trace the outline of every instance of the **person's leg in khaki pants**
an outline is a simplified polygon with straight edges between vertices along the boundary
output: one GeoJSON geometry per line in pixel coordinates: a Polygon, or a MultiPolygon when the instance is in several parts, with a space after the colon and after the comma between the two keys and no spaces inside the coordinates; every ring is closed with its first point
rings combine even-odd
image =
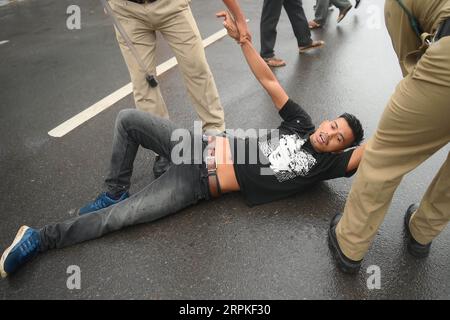
{"type": "MultiPolygon", "coordinates": [[[[189,94],[199,116],[203,123],[203,130],[215,134],[225,130],[224,115],[217,89],[206,59],[201,37],[189,6],[189,0],[158,0],[151,3],[139,4],[124,0],[110,0],[111,6],[137,50],[140,57],[143,61],[147,72],[156,76],[156,62],[155,58],[156,38],[156,31],[160,31],[174,51],[185,81],[189,94]]],[[[154,88],[150,87],[145,79],[146,73],[139,65],[119,32],[116,30],[117,38],[132,80],[136,108],[166,118],[170,117],[160,91],[159,86],[154,88]]],[[[169,160],[157,156],[153,170],[154,176],[158,177],[166,171],[169,165],[169,160]]]]}
{"type": "MultiPolygon", "coordinates": [[[[112,7],[123,26],[135,45],[150,73],[156,74],[155,52],[156,42],[156,31],[160,31],[171,47],[175,54],[189,94],[199,117],[203,123],[203,130],[225,131],[225,127],[223,110],[215,83],[207,61],[201,37],[187,0],[158,0],[152,3],[140,4],[122,0],[111,0],[112,7]]],[[[152,89],[145,80],[145,74],[141,69],[120,35],[116,30],[120,46],[132,79],[136,108],[165,117],[169,116],[158,86],[152,89]]]]}
{"type": "MultiPolygon", "coordinates": [[[[110,4],[115,13],[117,18],[129,36],[148,71],[151,74],[156,75],[156,61],[155,57],[156,41],[156,36],[154,28],[152,27],[146,14],[143,5],[123,0],[111,0],[110,4]]],[[[146,75],[145,71],[141,69],[138,63],[118,31],[116,29],[116,34],[118,42],[129,71],[133,87],[133,91],[136,108],[165,118],[169,117],[166,106],[158,86],[154,88],[150,87],[145,79],[146,75]]]]}
{"type": "MultiPolygon", "coordinates": [[[[343,215],[336,228],[336,236],[340,248],[347,258],[357,262],[364,257],[388,209],[395,191],[403,176],[418,166],[450,141],[450,55],[450,37],[445,37],[428,49],[417,65],[415,71],[400,82],[386,108],[374,136],[369,141],[348,198],[343,215]]],[[[442,230],[450,219],[450,199],[449,158],[444,165],[427,192],[417,213],[411,223],[412,235],[418,242],[429,242],[442,230]]]]}
{"type": "MultiPolygon", "coordinates": [[[[171,47],[175,54],[188,92],[190,97],[193,102],[198,115],[203,123],[203,130],[208,130],[221,132],[225,130],[224,113],[214,79],[207,62],[201,36],[189,6],[178,12],[169,20],[162,21],[158,29],[171,47]]],[[[156,7],[154,12],[159,13],[159,11],[168,10],[166,7],[156,7]]]]}
{"type": "Polygon", "coordinates": [[[444,229],[450,219],[450,152],[446,161],[443,165],[431,184],[422,200],[419,208],[411,218],[409,226],[414,239],[421,244],[428,244],[444,229]]]}

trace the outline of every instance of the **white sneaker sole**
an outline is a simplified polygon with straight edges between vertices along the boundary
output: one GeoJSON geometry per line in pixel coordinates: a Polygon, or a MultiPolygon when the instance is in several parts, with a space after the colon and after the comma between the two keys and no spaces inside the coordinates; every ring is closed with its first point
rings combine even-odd
{"type": "Polygon", "coordinates": [[[15,238],[13,242],[4,252],[1,257],[0,262],[0,276],[3,278],[7,277],[8,273],[4,270],[4,263],[6,259],[6,258],[10,252],[14,247],[22,238],[25,233],[25,232],[30,228],[26,226],[22,226],[17,233],[15,238]]]}

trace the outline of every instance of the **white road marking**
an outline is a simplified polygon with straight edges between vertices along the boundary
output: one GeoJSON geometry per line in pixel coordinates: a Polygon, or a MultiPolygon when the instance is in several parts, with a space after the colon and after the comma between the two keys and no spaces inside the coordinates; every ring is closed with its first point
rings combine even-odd
{"type": "Polygon", "coordinates": [[[63,136],[82,124],[108,108],[115,103],[128,95],[132,92],[132,85],[133,84],[129,83],[91,106],[63,123],[57,127],[48,132],[50,136],[59,138],[63,136]]]}
{"type": "Polygon", "coordinates": [[[0,41],[0,45],[1,45],[5,44],[9,42],[9,40],[3,40],[5,41],[0,41]]]}
{"type": "MultiPolygon", "coordinates": [[[[132,93],[132,84],[129,83],[86,109],[48,132],[50,136],[59,138],[65,135],[93,117],[110,107],[114,104],[128,95],[132,93]]],[[[177,61],[175,57],[172,58],[157,66],[156,71],[156,75],[159,76],[177,65],[177,61]]],[[[226,29],[222,29],[209,37],[203,40],[203,46],[206,47],[227,35],[226,29]]]]}

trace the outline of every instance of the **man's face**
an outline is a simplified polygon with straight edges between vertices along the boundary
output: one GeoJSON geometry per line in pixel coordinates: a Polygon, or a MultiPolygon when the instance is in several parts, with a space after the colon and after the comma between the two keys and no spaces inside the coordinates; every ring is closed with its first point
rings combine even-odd
{"type": "Polygon", "coordinates": [[[338,152],[343,150],[350,146],[354,141],[354,136],[352,131],[346,120],[343,118],[338,118],[334,120],[326,120],[320,124],[320,125],[316,130],[310,137],[310,141],[312,145],[317,152],[338,152]]]}

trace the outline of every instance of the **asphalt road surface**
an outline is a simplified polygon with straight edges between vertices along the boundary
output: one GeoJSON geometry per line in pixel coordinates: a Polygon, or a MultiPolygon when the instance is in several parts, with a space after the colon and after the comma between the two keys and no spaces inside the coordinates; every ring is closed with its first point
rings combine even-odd
{"type": "MultiPolygon", "coordinates": [[[[231,194],[211,202],[205,202],[153,223],[131,227],[92,241],[41,255],[11,277],[0,281],[0,299],[127,299],[131,298],[162,299],[448,299],[450,295],[450,231],[447,227],[433,243],[431,255],[425,260],[416,260],[407,253],[404,240],[403,215],[409,204],[420,200],[449,151],[447,146],[406,177],[396,192],[391,206],[359,274],[353,277],[340,273],[331,257],[327,244],[329,218],[342,209],[353,179],[339,179],[318,184],[303,194],[262,206],[248,208],[239,194],[231,194]],[[67,289],[68,266],[77,265],[81,271],[81,289],[67,289]],[[377,265],[381,272],[381,289],[369,289],[367,268],[377,265]]],[[[49,131],[129,82],[129,75],[114,36],[112,25],[98,1],[86,0],[34,0],[14,1],[0,0],[0,246],[2,250],[8,246],[21,225],[36,227],[73,217],[77,208],[94,198],[102,189],[110,155],[114,120],[119,110],[135,107],[130,94],[61,138],[49,137],[49,131]],[[81,30],[68,30],[66,8],[74,4],[81,8],[81,30]]],[[[332,12],[326,29],[313,32],[313,37],[327,41],[324,48],[300,56],[287,15],[283,11],[278,28],[276,55],[286,59],[287,66],[274,71],[292,99],[302,104],[317,123],[345,112],[355,113],[363,123],[368,137],[373,134],[387,101],[402,76],[384,24],[383,0],[363,1],[359,9],[351,11],[340,24],[336,24],[337,8],[332,12]]],[[[206,53],[224,105],[227,128],[275,128],[280,119],[269,98],[250,73],[238,46],[228,37],[207,46],[206,53]]],[[[173,121],[191,129],[196,116],[177,68],[173,68],[158,79],[173,121]]],[[[221,22],[215,18],[215,13],[225,7],[220,0],[193,0],[191,6],[204,39],[222,28],[221,22]]],[[[136,192],[153,180],[152,171],[154,156],[150,151],[140,150],[136,160],[131,192],[136,192]]],[[[262,1],[240,0],[241,6],[249,19],[255,47],[259,49],[259,25],[262,1]]],[[[158,64],[174,56],[161,38],[157,48],[158,64]]],[[[313,16],[313,0],[303,0],[308,18],[313,16]]]]}

